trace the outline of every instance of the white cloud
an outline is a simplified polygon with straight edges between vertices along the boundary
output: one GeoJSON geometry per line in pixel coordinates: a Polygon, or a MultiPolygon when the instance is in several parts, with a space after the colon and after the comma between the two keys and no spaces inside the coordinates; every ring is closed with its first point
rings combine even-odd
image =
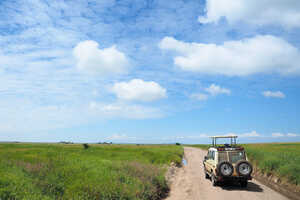
{"type": "Polygon", "coordinates": [[[281,133],[272,133],[272,137],[284,137],[285,135],[281,133]]]}
{"type": "Polygon", "coordinates": [[[197,100],[203,101],[207,100],[209,96],[207,94],[199,93],[194,93],[196,94],[192,94],[190,97],[197,100]]]}
{"type": "Polygon", "coordinates": [[[293,133],[287,133],[287,137],[298,137],[300,135],[293,133]]]}
{"type": "Polygon", "coordinates": [[[84,41],[77,44],[75,48],[73,49],[73,53],[77,60],[77,65],[76,65],[78,69],[92,74],[106,75],[111,74],[121,74],[126,72],[128,68],[129,63],[127,58],[125,54],[116,49],[116,45],[109,48],[99,49],[98,47],[98,43],[94,41],[88,40],[89,41],[84,41]]]}
{"type": "Polygon", "coordinates": [[[252,24],[259,25],[264,25],[268,24],[275,25],[280,25],[284,27],[290,28],[295,27],[300,27],[300,2],[297,0],[239,0],[206,0],[206,16],[200,16],[198,20],[201,23],[217,23],[222,17],[226,18],[228,22],[232,24],[240,21],[252,24]]]}
{"type": "Polygon", "coordinates": [[[286,133],[288,134],[281,133],[277,132],[279,133],[272,133],[272,137],[276,137],[274,138],[279,137],[296,137],[300,136],[300,135],[293,133],[286,133]]]}
{"type": "Polygon", "coordinates": [[[223,88],[215,84],[211,84],[210,86],[204,89],[204,91],[207,93],[195,93],[191,95],[190,94],[190,98],[195,99],[201,101],[205,101],[211,96],[216,96],[221,94],[225,94],[230,95],[231,93],[231,91],[229,89],[223,88]]]}
{"type": "Polygon", "coordinates": [[[274,91],[276,92],[270,91],[265,91],[261,93],[264,94],[262,95],[266,97],[281,98],[285,98],[285,94],[280,91],[274,91]]]}
{"type": "Polygon", "coordinates": [[[207,138],[211,137],[207,134],[203,133],[195,135],[185,135],[179,136],[169,137],[164,138],[168,140],[177,139],[196,139],[207,138]]]}
{"type": "Polygon", "coordinates": [[[106,120],[107,119],[144,119],[155,118],[159,118],[164,116],[163,112],[159,109],[158,108],[139,105],[122,103],[108,103],[94,102],[90,102],[89,106],[89,110],[93,116],[104,116],[106,120]]]}
{"type": "Polygon", "coordinates": [[[116,94],[119,99],[126,100],[144,101],[144,102],[157,100],[160,99],[165,98],[167,97],[166,92],[166,90],[157,83],[152,81],[147,82],[140,79],[132,79],[131,81],[127,82],[123,82],[115,83],[112,89],[112,91],[116,94]]]}
{"type": "Polygon", "coordinates": [[[129,136],[125,134],[114,134],[110,136],[105,138],[105,140],[120,141],[136,140],[138,138],[136,137],[129,136]]]}
{"type": "Polygon", "coordinates": [[[221,88],[220,86],[213,84],[211,84],[210,87],[209,87],[204,90],[210,94],[210,95],[215,96],[221,94],[225,94],[230,95],[231,93],[231,91],[230,90],[225,88],[221,88]]]}
{"type": "Polygon", "coordinates": [[[174,64],[183,70],[207,74],[220,74],[230,76],[244,76],[259,73],[277,73],[285,75],[290,74],[299,74],[300,70],[300,52],[298,49],[282,39],[271,35],[259,35],[255,37],[236,41],[227,41],[220,45],[199,43],[188,43],[177,40],[171,37],[166,37],[162,39],[159,45],[161,49],[172,50],[180,54],[174,58],[174,64]]]}
{"type": "Polygon", "coordinates": [[[263,136],[255,131],[252,131],[248,133],[243,133],[239,134],[235,133],[230,133],[224,135],[226,136],[231,136],[246,137],[261,137],[263,136]]]}
{"type": "MultiPolygon", "coordinates": [[[[11,133],[16,134],[35,133],[47,132],[50,130],[60,129],[83,125],[114,119],[147,119],[160,118],[164,116],[164,112],[160,109],[156,107],[145,106],[133,104],[116,103],[116,102],[109,103],[105,102],[77,103],[73,102],[67,105],[65,103],[61,105],[43,105],[23,99],[16,100],[10,99],[10,101],[4,100],[0,100],[0,121],[2,122],[0,125],[0,140],[1,140],[11,133]]],[[[16,135],[12,138],[18,139],[16,135]]]]}
{"type": "Polygon", "coordinates": [[[240,137],[261,137],[261,135],[255,131],[252,131],[248,133],[241,134],[240,137]]]}

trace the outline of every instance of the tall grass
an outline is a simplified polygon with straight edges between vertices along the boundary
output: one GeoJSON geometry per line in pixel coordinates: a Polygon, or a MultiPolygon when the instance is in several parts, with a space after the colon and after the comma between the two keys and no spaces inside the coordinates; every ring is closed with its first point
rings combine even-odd
{"type": "Polygon", "coordinates": [[[246,148],[249,159],[263,172],[274,174],[280,177],[285,178],[291,183],[296,185],[300,185],[300,143],[274,143],[272,144],[248,144],[243,146],[246,148]]]}
{"type": "Polygon", "coordinates": [[[180,163],[183,151],[181,147],[173,145],[147,146],[125,145],[90,145],[89,149],[84,149],[82,145],[44,144],[0,144],[0,199],[107,199],[111,200],[118,199],[158,199],[165,194],[168,189],[165,179],[164,174],[166,170],[164,166],[172,162],[180,163]]]}
{"type": "MultiPolygon", "coordinates": [[[[269,174],[273,174],[281,178],[285,179],[289,182],[296,185],[300,185],[300,143],[266,143],[264,144],[244,144],[245,149],[247,153],[249,159],[258,169],[264,173],[269,174]]],[[[210,146],[208,145],[192,145],[195,147],[206,149],[210,146]]]]}

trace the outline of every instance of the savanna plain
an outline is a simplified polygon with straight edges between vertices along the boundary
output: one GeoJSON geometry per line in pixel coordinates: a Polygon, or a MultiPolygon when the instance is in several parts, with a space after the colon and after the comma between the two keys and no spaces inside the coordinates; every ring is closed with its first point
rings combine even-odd
{"type": "MultiPolygon", "coordinates": [[[[144,145],[90,144],[86,146],[79,144],[59,144],[25,143],[0,143],[0,199],[81,199],[134,200],[140,199],[155,200],[164,198],[168,195],[169,187],[165,175],[171,163],[180,165],[183,157],[183,149],[181,145],[144,145]]],[[[300,143],[270,143],[268,144],[245,144],[244,146],[250,160],[257,169],[264,173],[273,174],[290,183],[299,187],[300,183],[300,143]]],[[[195,147],[207,149],[208,145],[192,145],[195,147]]]]}
{"type": "Polygon", "coordinates": [[[168,165],[172,162],[179,164],[182,158],[183,150],[182,146],[170,145],[103,145],[97,144],[85,146],[81,144],[46,144],[12,143],[2,143],[0,146],[0,199],[26,199],[30,200],[39,199],[107,199],[111,200],[148,199],[160,199],[166,195],[168,191],[168,186],[165,178],[165,174],[168,165]]]}

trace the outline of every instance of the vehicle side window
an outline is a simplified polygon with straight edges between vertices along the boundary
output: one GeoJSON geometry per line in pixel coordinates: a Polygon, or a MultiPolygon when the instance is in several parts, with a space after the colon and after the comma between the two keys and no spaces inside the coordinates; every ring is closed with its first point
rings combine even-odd
{"type": "Polygon", "coordinates": [[[212,158],[211,156],[212,160],[215,160],[215,151],[212,151],[212,158]]]}
{"type": "Polygon", "coordinates": [[[208,156],[207,154],[208,158],[208,159],[212,159],[212,151],[208,151],[208,156]]]}

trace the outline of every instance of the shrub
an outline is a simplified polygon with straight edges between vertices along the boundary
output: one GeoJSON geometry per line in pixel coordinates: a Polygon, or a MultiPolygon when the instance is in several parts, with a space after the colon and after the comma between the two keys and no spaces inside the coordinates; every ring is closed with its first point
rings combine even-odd
{"type": "Polygon", "coordinates": [[[84,149],[88,149],[90,146],[86,143],[83,144],[84,149]]]}

